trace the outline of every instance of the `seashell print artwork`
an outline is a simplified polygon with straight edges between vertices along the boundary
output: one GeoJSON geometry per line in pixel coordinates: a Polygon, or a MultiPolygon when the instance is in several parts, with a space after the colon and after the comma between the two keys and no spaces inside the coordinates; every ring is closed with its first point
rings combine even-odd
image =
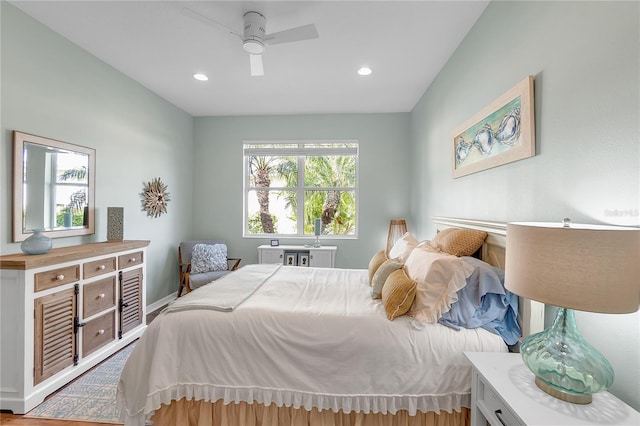
{"type": "Polygon", "coordinates": [[[464,156],[456,156],[456,164],[460,165],[466,162],[471,163],[478,161],[492,154],[498,154],[507,150],[517,144],[520,133],[520,110],[521,98],[518,97],[495,112],[491,114],[456,138],[456,154],[458,151],[458,146],[462,146],[461,150],[466,151],[464,156]],[[475,152],[471,152],[470,146],[475,148],[475,152]]]}
{"type": "Polygon", "coordinates": [[[488,106],[453,133],[454,178],[535,155],[535,141],[533,117],[533,77],[529,76],[488,106]]]}

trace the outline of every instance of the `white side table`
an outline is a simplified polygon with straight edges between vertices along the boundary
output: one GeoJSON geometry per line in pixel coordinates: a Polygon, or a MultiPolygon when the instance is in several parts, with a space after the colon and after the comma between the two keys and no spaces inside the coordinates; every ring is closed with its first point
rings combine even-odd
{"type": "Polygon", "coordinates": [[[284,245],[278,246],[262,245],[258,247],[259,263],[263,264],[275,263],[294,266],[307,266],[316,267],[333,268],[335,264],[335,255],[337,250],[337,246],[332,246],[310,247],[302,245],[284,245]]]}
{"type": "Polygon", "coordinates": [[[534,425],[547,426],[595,425],[623,425],[636,426],[640,425],[640,413],[608,392],[593,394],[593,403],[586,405],[573,404],[555,398],[541,391],[534,383],[534,375],[524,364],[519,353],[465,352],[465,356],[471,361],[473,367],[472,374],[471,426],[484,426],[488,423],[492,426],[534,425]]]}

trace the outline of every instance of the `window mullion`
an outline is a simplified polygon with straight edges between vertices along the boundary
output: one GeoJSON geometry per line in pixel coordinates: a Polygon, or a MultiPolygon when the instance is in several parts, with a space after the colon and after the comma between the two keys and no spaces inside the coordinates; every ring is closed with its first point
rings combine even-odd
{"type": "Polygon", "coordinates": [[[304,212],[304,178],[305,156],[297,156],[297,162],[298,170],[296,194],[297,204],[297,215],[298,219],[297,224],[297,233],[300,237],[304,235],[304,219],[305,221],[304,212]]]}

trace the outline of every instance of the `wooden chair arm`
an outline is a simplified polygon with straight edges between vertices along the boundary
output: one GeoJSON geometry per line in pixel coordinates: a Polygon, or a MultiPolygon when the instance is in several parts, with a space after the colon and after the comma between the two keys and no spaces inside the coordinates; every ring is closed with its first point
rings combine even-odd
{"type": "Polygon", "coordinates": [[[241,258],[228,258],[227,261],[235,261],[235,262],[231,268],[229,270],[233,271],[237,270],[241,261],[241,258]]]}

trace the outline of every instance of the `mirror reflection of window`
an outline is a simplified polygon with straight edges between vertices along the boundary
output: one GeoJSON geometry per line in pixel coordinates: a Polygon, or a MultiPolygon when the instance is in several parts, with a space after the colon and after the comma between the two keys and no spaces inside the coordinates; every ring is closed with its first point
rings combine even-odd
{"type": "Polygon", "coordinates": [[[77,226],[82,227],[85,222],[85,209],[88,205],[88,192],[89,188],[88,169],[88,155],[45,146],[32,143],[24,143],[23,184],[23,230],[69,228],[77,226]]]}

